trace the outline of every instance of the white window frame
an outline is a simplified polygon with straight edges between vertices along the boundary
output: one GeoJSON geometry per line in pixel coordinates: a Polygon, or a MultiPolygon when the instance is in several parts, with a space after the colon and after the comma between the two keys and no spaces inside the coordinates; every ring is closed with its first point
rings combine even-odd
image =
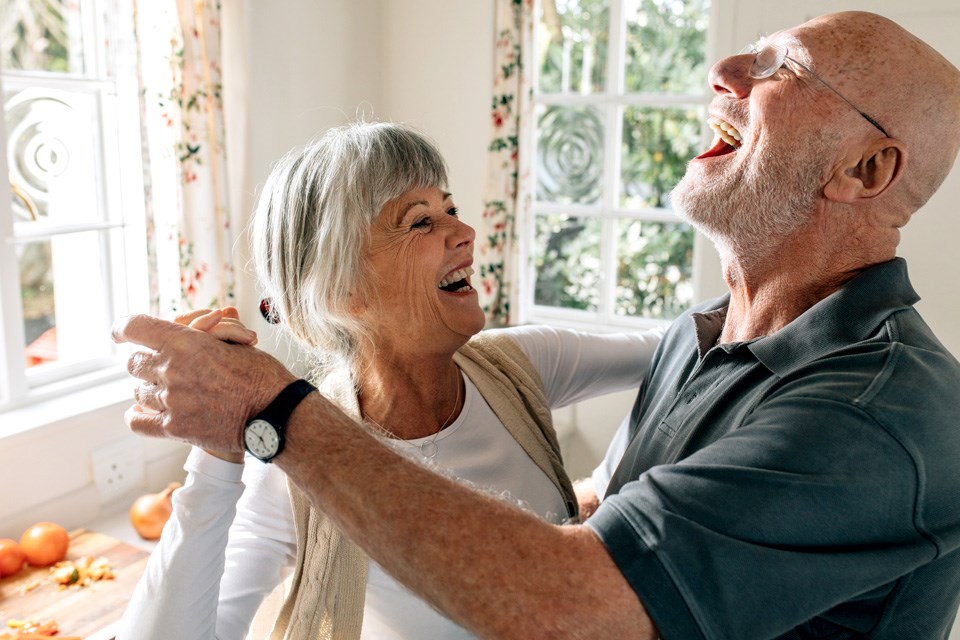
{"type": "MultiPolygon", "coordinates": [[[[119,50],[132,50],[132,27],[124,31],[117,25],[133,25],[129,3],[106,0],[80,0],[85,69],[83,74],[4,70],[0,74],[0,97],[5,91],[32,86],[88,92],[95,102],[100,124],[96,142],[102,165],[95,168],[99,206],[103,207],[101,220],[72,223],[14,222],[10,186],[6,179],[0,180],[0,299],[2,306],[2,330],[0,334],[0,414],[124,377],[126,348],[113,347],[99,356],[67,364],[52,364],[32,370],[25,367],[25,333],[16,245],[28,241],[46,240],[70,233],[89,232],[101,234],[102,283],[105,305],[100,317],[110,319],[148,310],[148,299],[143,180],[140,139],[140,114],[135,56],[119,54],[119,50]],[[108,60],[103,42],[108,39],[115,54],[108,60]]],[[[8,176],[6,118],[0,120],[0,177],[8,176]]],[[[109,326],[98,326],[95,330],[108,334],[109,326]]],[[[76,256],[70,260],[89,260],[90,256],[76,256]]],[[[6,434],[0,426],[0,439],[6,434]]]]}
{"type": "MultiPolygon", "coordinates": [[[[651,222],[683,223],[675,212],[665,208],[624,208],[619,206],[619,183],[624,107],[667,107],[709,104],[712,97],[704,78],[703,92],[698,94],[625,93],[624,80],[626,22],[623,17],[623,0],[609,0],[611,26],[604,91],[590,94],[541,93],[539,89],[539,66],[536,61],[526,67],[533,89],[533,112],[538,106],[595,107],[602,111],[604,122],[603,195],[598,205],[569,205],[538,202],[536,196],[536,159],[529,162],[530,212],[518,217],[519,259],[517,317],[520,323],[543,323],[597,331],[605,328],[638,329],[669,324],[666,320],[618,315],[614,313],[616,290],[616,240],[615,227],[618,220],[633,219],[651,222]],[[537,216],[557,213],[601,219],[601,288],[597,312],[539,305],[534,302],[536,271],[534,249],[537,216]]],[[[714,42],[718,31],[717,6],[723,0],[712,0],[705,52],[708,62],[715,49],[714,42]]],[[[700,299],[698,269],[703,243],[695,236],[692,269],[693,301],[700,299]]],[[[537,128],[535,123],[529,129],[530,137],[520,143],[536,158],[537,128]]],[[[705,146],[713,136],[704,119],[701,129],[701,142],[705,146]]],[[[534,51],[538,51],[539,28],[535,28],[534,51]]],[[[534,10],[539,22],[540,1],[536,0],[534,10]]]]}

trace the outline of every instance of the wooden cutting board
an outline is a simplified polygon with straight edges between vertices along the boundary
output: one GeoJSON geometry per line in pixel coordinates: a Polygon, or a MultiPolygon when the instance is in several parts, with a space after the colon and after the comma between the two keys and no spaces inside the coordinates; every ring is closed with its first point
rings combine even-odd
{"type": "Polygon", "coordinates": [[[106,535],[83,529],[70,532],[71,541],[66,560],[76,560],[83,556],[106,557],[114,571],[116,579],[93,582],[87,587],[68,587],[62,590],[51,581],[46,581],[49,575],[49,568],[36,568],[27,566],[15,575],[0,579],[0,633],[7,631],[6,622],[10,619],[30,619],[40,622],[53,619],[59,624],[60,636],[93,636],[119,620],[145,567],[149,553],[143,550],[106,535]],[[23,586],[39,580],[46,583],[24,594],[23,586]]]}

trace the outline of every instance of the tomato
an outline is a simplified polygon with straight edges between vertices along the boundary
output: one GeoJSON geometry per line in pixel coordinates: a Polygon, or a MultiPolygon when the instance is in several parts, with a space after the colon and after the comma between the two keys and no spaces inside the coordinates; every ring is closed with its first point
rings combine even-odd
{"type": "Polygon", "coordinates": [[[20,538],[20,547],[29,564],[38,567],[51,565],[64,559],[69,545],[69,536],[66,530],[62,526],[48,522],[41,522],[29,528],[20,538]]]}
{"type": "Polygon", "coordinates": [[[15,540],[4,538],[0,540],[0,578],[15,574],[21,569],[25,561],[23,554],[20,547],[15,540]]]}

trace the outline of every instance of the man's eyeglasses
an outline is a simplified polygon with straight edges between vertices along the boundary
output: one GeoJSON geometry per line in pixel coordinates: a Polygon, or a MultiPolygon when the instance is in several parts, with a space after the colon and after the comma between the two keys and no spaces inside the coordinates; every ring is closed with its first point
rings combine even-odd
{"type": "Polygon", "coordinates": [[[790,57],[788,48],[776,43],[768,42],[760,46],[753,44],[747,45],[740,53],[741,55],[751,53],[756,55],[749,72],[751,78],[758,79],[768,78],[782,68],[790,68],[785,64],[788,60],[802,69],[816,79],[839,97],[862,116],[867,121],[887,137],[891,137],[882,126],[870,116],[863,112],[837,90],[807,66],[794,58],[790,57]]]}

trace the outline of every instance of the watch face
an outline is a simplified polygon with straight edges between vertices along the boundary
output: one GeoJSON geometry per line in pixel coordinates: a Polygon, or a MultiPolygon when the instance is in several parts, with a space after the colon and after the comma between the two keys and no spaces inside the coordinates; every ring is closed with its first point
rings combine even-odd
{"type": "Polygon", "coordinates": [[[264,420],[258,419],[250,422],[246,427],[244,433],[244,437],[246,448],[255,456],[262,459],[269,459],[276,455],[279,445],[279,438],[276,430],[270,423],[264,420]]]}

